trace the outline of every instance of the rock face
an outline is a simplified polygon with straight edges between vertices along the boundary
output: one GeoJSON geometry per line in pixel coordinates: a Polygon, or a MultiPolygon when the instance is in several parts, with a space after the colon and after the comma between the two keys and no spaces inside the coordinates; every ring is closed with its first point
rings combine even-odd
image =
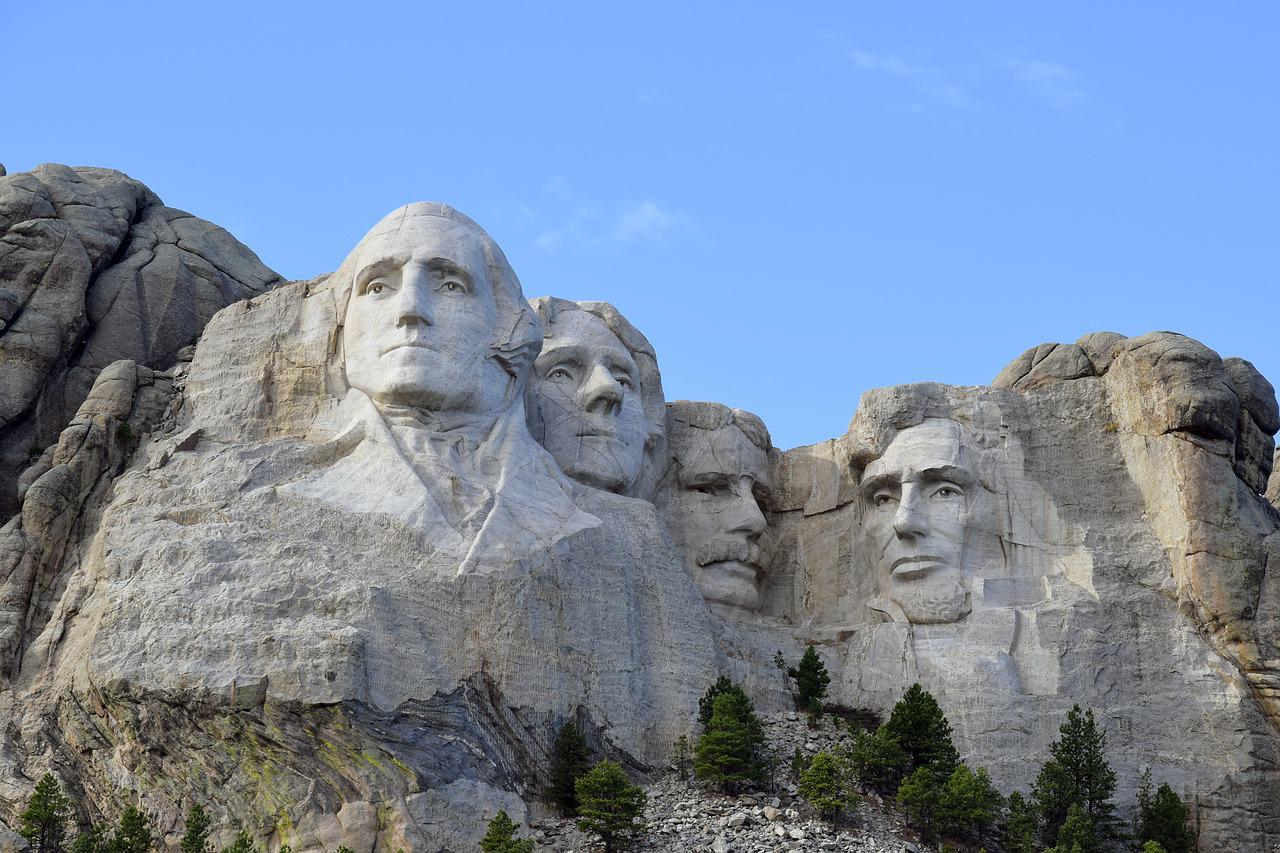
{"type": "Polygon", "coordinates": [[[218,226],[167,206],[142,184],[112,170],[45,165],[27,173],[0,176],[0,521],[9,519],[17,507],[17,476],[54,441],[76,412],[102,368],[125,358],[155,370],[171,367],[179,350],[194,343],[205,323],[223,306],[264,292],[281,281],[251,251],[218,226]]]}
{"type": "Polygon", "coordinates": [[[580,723],[593,749],[643,775],[660,769],[676,736],[694,733],[698,697],[720,673],[742,682],[762,712],[785,711],[790,700],[773,654],[792,660],[813,643],[833,674],[834,701],[883,712],[916,680],[940,697],[967,760],[988,766],[1000,786],[1025,790],[1073,702],[1095,709],[1126,801],[1144,765],[1191,802],[1204,848],[1261,851],[1280,841],[1280,514],[1265,496],[1280,425],[1273,388],[1246,361],[1222,358],[1185,336],[1096,334],[1026,352],[988,387],[904,386],[868,392],[842,437],[781,453],[758,417],[715,403],[663,402],[656,355],[641,334],[604,303],[528,302],[502,252],[477,224],[443,204],[413,204],[380,221],[332,276],[284,285],[218,311],[194,348],[163,372],[129,359],[104,368],[59,439],[18,478],[19,511],[0,532],[0,719],[0,818],[11,820],[40,774],[52,768],[96,817],[140,801],[171,839],[195,799],[276,849],[466,850],[495,810],[537,821],[553,735],[566,719],[580,723]]]}

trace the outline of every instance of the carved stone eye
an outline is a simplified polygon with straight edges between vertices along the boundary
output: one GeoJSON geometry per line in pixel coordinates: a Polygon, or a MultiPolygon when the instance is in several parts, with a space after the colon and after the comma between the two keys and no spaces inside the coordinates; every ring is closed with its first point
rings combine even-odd
{"type": "Polygon", "coordinates": [[[463,293],[467,292],[465,285],[453,280],[448,280],[443,283],[442,290],[454,293],[463,293]]]}
{"type": "Polygon", "coordinates": [[[378,295],[382,293],[384,289],[384,285],[380,282],[374,282],[367,286],[366,291],[368,294],[378,295]]]}
{"type": "Polygon", "coordinates": [[[562,367],[556,367],[547,373],[547,379],[567,380],[571,380],[572,377],[568,370],[562,367]]]}

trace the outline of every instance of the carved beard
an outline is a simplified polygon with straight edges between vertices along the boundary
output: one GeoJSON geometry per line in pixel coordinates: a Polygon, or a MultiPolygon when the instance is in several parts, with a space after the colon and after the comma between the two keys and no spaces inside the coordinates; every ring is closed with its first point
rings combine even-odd
{"type": "Polygon", "coordinates": [[[937,578],[930,578],[895,584],[890,597],[901,607],[909,622],[913,624],[934,624],[955,622],[967,615],[970,610],[969,594],[957,573],[949,573],[937,578]]]}

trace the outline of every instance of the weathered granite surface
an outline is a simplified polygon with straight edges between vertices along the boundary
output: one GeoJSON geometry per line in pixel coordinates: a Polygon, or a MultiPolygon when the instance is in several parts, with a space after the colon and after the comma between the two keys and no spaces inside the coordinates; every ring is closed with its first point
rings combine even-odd
{"type": "Polygon", "coordinates": [[[147,187],[117,171],[46,164],[30,172],[0,176],[0,522],[12,516],[17,507],[16,480],[33,458],[52,445],[78,409],[101,369],[124,358],[154,370],[171,367],[179,350],[194,343],[208,318],[226,305],[265,291],[281,281],[247,248],[219,226],[166,206],[147,187]]]}
{"type": "Polygon", "coordinates": [[[94,817],[140,802],[173,842],[186,806],[198,799],[276,849],[466,850],[496,808],[535,821],[555,729],[576,718],[594,748],[644,775],[663,764],[673,738],[693,732],[697,698],[718,673],[742,681],[763,712],[787,709],[787,685],[772,661],[814,643],[833,674],[833,700],[884,711],[916,680],[939,696],[968,760],[988,766],[1002,788],[1026,788],[1073,702],[1095,709],[1126,800],[1145,765],[1192,803],[1203,849],[1265,851],[1280,840],[1280,532],[1273,437],[1280,424],[1273,387],[1245,360],[1223,358],[1183,335],[1099,333],[1027,351],[986,388],[915,384],[868,392],[842,437],[780,452],[759,417],[715,403],[663,402],[656,355],[643,336],[605,303],[529,302],[501,251],[477,224],[443,204],[413,204],[380,221],[332,276],[283,285],[218,311],[194,348],[162,372],[128,359],[102,369],[59,439],[17,478],[18,511],[0,534],[0,735],[0,819],[11,820],[37,777],[52,768],[94,817]]]}

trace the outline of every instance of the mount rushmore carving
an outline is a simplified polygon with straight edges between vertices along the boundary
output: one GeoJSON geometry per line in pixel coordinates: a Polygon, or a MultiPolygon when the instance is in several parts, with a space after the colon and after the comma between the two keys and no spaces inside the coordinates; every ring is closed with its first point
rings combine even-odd
{"type": "MultiPolygon", "coordinates": [[[[735,678],[766,710],[787,705],[772,656],[815,645],[831,670],[836,701],[884,711],[916,680],[940,697],[963,752],[986,764],[1001,787],[1023,786],[1072,703],[1091,706],[1104,724],[1123,790],[1149,765],[1193,804],[1202,845],[1259,852],[1280,840],[1280,512],[1265,498],[1280,424],[1273,387],[1244,360],[1225,359],[1184,336],[1097,334],[1028,351],[986,388],[915,384],[868,392],[842,437],[782,452],[757,416],[713,402],[665,401],[654,347],[612,304],[528,299],[501,250],[475,222],[443,204],[402,206],[375,225],[332,276],[285,284],[256,271],[257,295],[233,293],[174,364],[132,357],[101,366],[48,448],[26,427],[5,429],[4,458],[29,460],[6,499],[15,510],[0,531],[0,720],[0,818],[10,822],[31,780],[52,767],[95,810],[112,814],[127,791],[173,830],[191,797],[222,808],[276,846],[447,849],[499,805],[516,817],[536,812],[554,730],[575,718],[596,748],[641,772],[663,765],[671,740],[690,731],[702,690],[721,673],[735,678]]],[[[5,246],[29,246],[33,233],[74,227],[76,211],[19,206],[39,172],[0,178],[5,246]]],[[[33,305],[66,282],[45,257],[9,249],[0,300],[33,305]]],[[[52,374],[29,370],[10,380],[5,357],[1,401],[22,412],[52,374]]],[[[70,302],[65,324],[105,336],[91,302],[70,302]]],[[[83,172],[52,195],[125,179],[83,172]]],[[[21,310],[0,329],[0,353],[18,347],[21,310]]],[[[89,266],[90,293],[116,267],[89,266]]],[[[202,299],[191,284],[174,286],[176,301],[202,299]]]]}

